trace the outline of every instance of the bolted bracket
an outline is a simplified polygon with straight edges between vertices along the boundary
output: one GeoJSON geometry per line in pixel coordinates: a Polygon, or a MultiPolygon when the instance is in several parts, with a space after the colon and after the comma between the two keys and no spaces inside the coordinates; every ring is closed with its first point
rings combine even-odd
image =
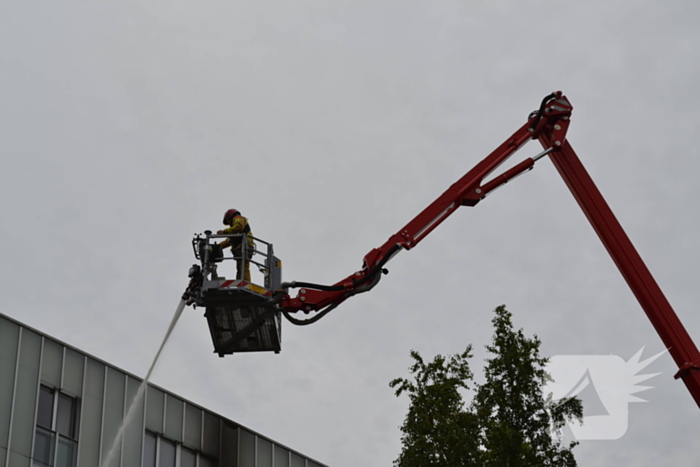
{"type": "Polygon", "coordinates": [[[674,379],[678,379],[683,377],[685,373],[691,371],[695,370],[696,371],[700,371],[700,366],[697,364],[693,362],[687,362],[679,368],[678,372],[674,375],[674,379]]]}

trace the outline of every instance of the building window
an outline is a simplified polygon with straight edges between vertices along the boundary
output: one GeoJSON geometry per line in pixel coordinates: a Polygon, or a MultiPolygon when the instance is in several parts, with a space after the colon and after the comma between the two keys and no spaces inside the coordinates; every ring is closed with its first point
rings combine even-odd
{"type": "Polygon", "coordinates": [[[33,467],[75,467],[77,458],[77,419],[78,403],[76,399],[42,385],[39,392],[39,397],[33,456],[33,467]]]}
{"type": "Polygon", "coordinates": [[[202,467],[213,467],[218,464],[215,460],[204,456],[203,455],[180,444],[146,430],[144,439],[143,462],[143,467],[195,467],[198,465],[202,467]],[[199,458],[199,464],[196,463],[199,458]]]}

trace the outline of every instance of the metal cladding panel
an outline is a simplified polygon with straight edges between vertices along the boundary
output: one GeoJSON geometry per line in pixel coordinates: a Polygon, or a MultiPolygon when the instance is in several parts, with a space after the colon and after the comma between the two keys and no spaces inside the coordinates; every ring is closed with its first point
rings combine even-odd
{"type": "Polygon", "coordinates": [[[42,353],[41,376],[42,383],[53,388],[60,388],[61,384],[61,379],[63,356],[63,346],[52,340],[45,337],[42,353]]]}
{"type": "Polygon", "coordinates": [[[104,387],[105,369],[104,365],[88,357],[85,371],[84,392],[82,401],[81,414],[80,434],[78,467],[93,467],[99,465],[100,438],[101,430],[104,387]]]}
{"type": "Polygon", "coordinates": [[[290,452],[283,447],[276,445],[274,447],[274,467],[290,467],[290,452]]]}
{"type": "Polygon", "coordinates": [[[26,456],[20,455],[15,452],[11,450],[9,456],[8,467],[30,467],[30,458],[26,456]]]}
{"type": "MultiPolygon", "coordinates": [[[[122,464],[124,467],[131,466],[139,466],[141,461],[142,440],[144,428],[143,417],[144,419],[144,404],[145,400],[144,393],[138,394],[140,388],[142,383],[134,378],[127,376],[126,406],[128,415],[125,421],[126,425],[123,437],[123,459],[122,464]],[[138,399],[135,398],[139,395],[138,399]]],[[[143,390],[145,393],[145,386],[143,390]]]]}
{"type": "Polygon", "coordinates": [[[203,423],[203,442],[202,451],[205,455],[218,458],[219,457],[220,437],[221,436],[220,429],[220,419],[213,415],[207,412],[204,412],[203,423]]]}
{"type": "Polygon", "coordinates": [[[0,447],[0,467],[6,467],[5,461],[6,461],[7,452],[6,448],[0,447]]]}
{"type": "MultiPolygon", "coordinates": [[[[104,408],[104,417],[102,429],[102,444],[101,461],[105,460],[115,441],[123,420],[126,379],[126,375],[119,371],[108,367],[107,374],[104,408]]],[[[120,465],[121,453],[121,449],[119,447],[113,456],[110,465],[105,467],[117,467],[120,465]]]]}
{"type": "Polygon", "coordinates": [[[239,446],[240,450],[239,457],[239,467],[256,467],[255,462],[255,440],[256,436],[244,429],[239,429],[239,439],[240,443],[239,446]]]}
{"type": "MultiPolygon", "coordinates": [[[[15,376],[19,336],[19,327],[15,324],[0,318],[0,447],[4,448],[8,448],[8,439],[10,428],[10,424],[15,376]]],[[[5,456],[0,456],[3,463],[5,460],[5,456]]]]}
{"type": "Polygon", "coordinates": [[[291,467],[306,467],[306,463],[304,458],[295,453],[291,453],[291,467]]]}
{"type": "Polygon", "coordinates": [[[201,450],[202,426],[202,411],[198,408],[191,405],[187,404],[185,414],[185,424],[184,445],[196,450],[201,450]]]}
{"type": "Polygon", "coordinates": [[[63,384],[62,391],[69,395],[77,397],[82,397],[83,378],[85,357],[81,354],[69,348],[66,348],[63,372],[63,384]]]}
{"type": "Polygon", "coordinates": [[[256,467],[273,467],[272,460],[272,456],[273,446],[271,442],[261,437],[257,437],[256,442],[256,467]]]}
{"type": "Polygon", "coordinates": [[[14,409],[9,450],[22,456],[30,457],[33,437],[35,429],[34,425],[39,377],[41,350],[41,336],[24,328],[21,333],[20,342],[19,364],[18,368],[14,404],[14,409]]]}
{"type": "Polygon", "coordinates": [[[204,424],[202,436],[202,452],[208,456],[219,457],[219,448],[221,437],[221,420],[208,412],[204,412],[204,424]]]}
{"type": "Polygon", "coordinates": [[[164,435],[174,441],[182,442],[183,426],[183,412],[184,404],[182,400],[166,394],[166,406],[164,435]]]}
{"type": "Polygon", "coordinates": [[[234,427],[224,423],[222,431],[222,441],[221,452],[220,467],[239,467],[238,460],[238,439],[239,431],[237,427],[234,427]]]}
{"type": "Polygon", "coordinates": [[[163,429],[164,399],[165,395],[162,391],[149,385],[146,391],[146,429],[156,433],[163,434],[163,429]]]}

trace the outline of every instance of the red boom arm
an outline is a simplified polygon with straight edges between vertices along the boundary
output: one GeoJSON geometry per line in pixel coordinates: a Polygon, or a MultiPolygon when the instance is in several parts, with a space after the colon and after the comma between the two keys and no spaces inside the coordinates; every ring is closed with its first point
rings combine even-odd
{"type": "Polygon", "coordinates": [[[679,368],[675,377],[683,380],[695,401],[700,407],[700,353],[614,215],[580,161],[566,138],[572,107],[567,98],[557,91],[544,99],[538,111],[532,113],[528,121],[500,146],[460,179],[380,247],[372,250],[365,256],[362,269],[331,286],[317,286],[313,284],[289,283],[285,287],[303,287],[295,298],[285,295],[280,304],[286,315],[290,312],[323,310],[327,312],[351,296],[371,289],[379,280],[385,264],[401,249],[410,250],[415,246],[460,206],[474,206],[495,189],[534,167],[535,162],[546,155],[550,155],[551,159],[616,264],[679,368]],[[526,159],[505,172],[484,183],[484,179],[530,139],[538,139],[545,150],[536,156],[526,159]]]}

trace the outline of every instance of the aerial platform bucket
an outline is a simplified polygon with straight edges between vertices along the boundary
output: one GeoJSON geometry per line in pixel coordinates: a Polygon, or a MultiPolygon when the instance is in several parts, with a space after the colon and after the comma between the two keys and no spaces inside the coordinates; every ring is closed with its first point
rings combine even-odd
{"type": "Polygon", "coordinates": [[[204,300],[206,304],[206,316],[214,346],[214,350],[220,357],[237,352],[249,352],[272,351],[278,354],[281,349],[281,320],[280,311],[273,306],[269,306],[270,296],[265,294],[266,290],[253,284],[248,284],[243,281],[234,281],[229,287],[214,287],[206,288],[204,292],[204,300]]]}
{"type": "Polygon", "coordinates": [[[201,267],[195,265],[190,271],[190,276],[193,280],[192,294],[197,306],[203,306],[206,310],[204,315],[207,320],[215,352],[221,357],[239,352],[252,352],[271,351],[279,354],[281,347],[281,312],[275,301],[272,300],[273,292],[281,285],[281,261],[274,256],[271,244],[245,234],[213,235],[209,232],[205,232],[206,236],[197,235],[193,241],[194,256],[201,261],[201,267]],[[227,260],[237,261],[238,258],[228,257],[212,239],[242,236],[243,247],[242,256],[248,258],[251,265],[257,265],[263,276],[264,287],[242,279],[242,270],[236,279],[231,280],[217,275],[217,264],[227,260]],[[256,242],[254,254],[246,253],[247,238],[251,238],[256,242]]]}

